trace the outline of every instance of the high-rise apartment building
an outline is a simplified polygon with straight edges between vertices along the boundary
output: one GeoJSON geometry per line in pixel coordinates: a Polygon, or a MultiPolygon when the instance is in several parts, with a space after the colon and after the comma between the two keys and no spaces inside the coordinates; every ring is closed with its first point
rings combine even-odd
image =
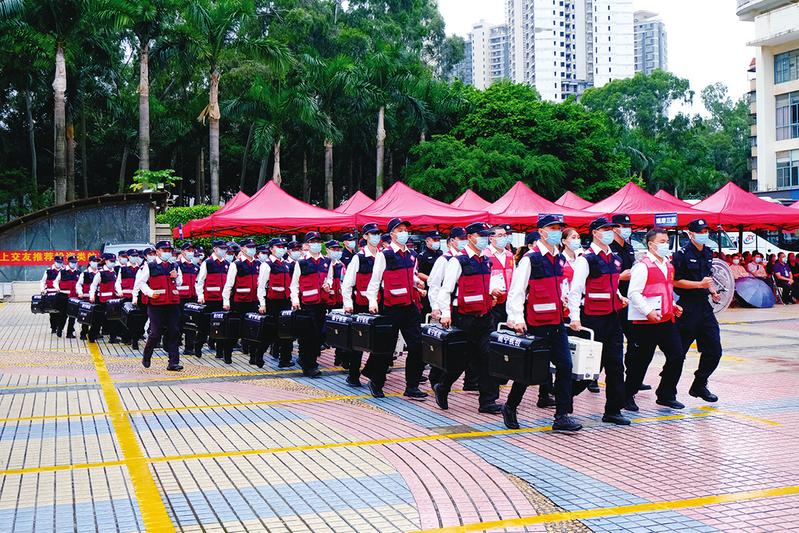
{"type": "Polygon", "coordinates": [[[665,24],[658,18],[658,14],[648,11],[635,11],[634,16],[634,26],[635,72],[642,72],[650,75],[655,69],[667,70],[667,37],[665,24]]]}
{"type": "Polygon", "coordinates": [[[508,37],[508,28],[505,24],[493,25],[481,21],[474,25],[469,35],[469,41],[471,45],[471,68],[472,84],[479,89],[485,89],[497,80],[508,78],[509,62],[508,37]]]}

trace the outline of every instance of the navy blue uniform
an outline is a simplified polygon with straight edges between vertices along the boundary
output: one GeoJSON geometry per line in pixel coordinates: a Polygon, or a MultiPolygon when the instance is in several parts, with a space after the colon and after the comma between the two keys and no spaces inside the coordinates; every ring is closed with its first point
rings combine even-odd
{"type": "Polygon", "coordinates": [[[358,251],[354,252],[349,249],[350,248],[345,247],[342,251],[341,262],[345,265],[343,266],[348,267],[352,259],[357,252],[358,251]]]}

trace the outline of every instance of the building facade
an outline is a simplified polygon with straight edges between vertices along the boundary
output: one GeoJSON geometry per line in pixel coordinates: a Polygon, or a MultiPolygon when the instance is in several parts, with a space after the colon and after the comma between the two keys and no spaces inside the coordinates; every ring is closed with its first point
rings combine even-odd
{"type": "Polygon", "coordinates": [[[482,21],[474,25],[469,37],[471,56],[471,70],[472,84],[478,89],[485,89],[497,80],[509,78],[509,62],[508,29],[506,24],[492,25],[482,21]]]}
{"type": "Polygon", "coordinates": [[[668,70],[667,55],[667,37],[665,24],[659,19],[657,14],[650,11],[635,11],[634,19],[635,72],[642,72],[650,75],[655,69],[668,70]]]}
{"type": "Polygon", "coordinates": [[[737,14],[740,20],[755,22],[755,39],[749,45],[755,47],[755,61],[756,65],[754,118],[756,141],[752,152],[753,179],[757,181],[752,186],[755,191],[765,193],[772,197],[784,199],[799,199],[799,4],[792,0],[737,0],[737,14]]]}
{"type": "Polygon", "coordinates": [[[473,85],[472,68],[472,44],[470,39],[466,39],[464,46],[464,58],[454,66],[450,78],[451,80],[460,79],[464,84],[473,85]]]}

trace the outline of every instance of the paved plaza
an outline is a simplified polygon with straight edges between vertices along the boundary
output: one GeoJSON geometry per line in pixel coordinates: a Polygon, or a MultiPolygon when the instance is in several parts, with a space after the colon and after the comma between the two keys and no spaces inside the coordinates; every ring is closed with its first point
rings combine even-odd
{"type": "MultiPolygon", "coordinates": [[[[31,314],[27,304],[0,305],[0,531],[268,531],[272,532],[545,531],[735,531],[754,532],[799,531],[799,306],[760,310],[727,310],[721,317],[725,356],[710,385],[721,401],[710,405],[688,396],[687,389],[698,359],[695,349],[689,353],[679,395],[687,409],[677,412],[656,406],[652,390],[637,395],[641,410],[627,429],[601,423],[604,394],[583,393],[575,401],[575,413],[586,429],[573,436],[549,432],[552,411],[535,408],[536,390],[530,390],[518,412],[522,430],[505,430],[500,416],[477,414],[477,394],[453,389],[449,411],[439,411],[431,397],[423,403],[403,399],[402,358],[388,378],[386,399],[374,400],[365,389],[348,388],[330,350],[322,354],[322,379],[303,378],[298,368],[280,369],[272,358],[263,370],[247,365],[247,357],[236,352],[233,365],[226,365],[206,351],[202,358],[183,357],[184,372],[166,373],[166,358],[158,352],[149,371],[141,367],[140,355],[123,346],[51,337],[46,316],[31,314]]],[[[657,384],[657,371],[651,369],[646,382],[657,384]]],[[[658,354],[652,367],[663,364],[658,354]]]]}

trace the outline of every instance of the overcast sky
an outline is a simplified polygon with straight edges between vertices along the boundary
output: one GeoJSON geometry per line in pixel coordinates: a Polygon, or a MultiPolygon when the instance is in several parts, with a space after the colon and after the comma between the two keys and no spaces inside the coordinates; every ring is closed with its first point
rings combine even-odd
{"type": "MultiPolygon", "coordinates": [[[[702,88],[717,81],[723,82],[730,90],[731,95],[736,98],[748,91],[747,69],[755,51],[745,45],[754,37],[754,22],[739,22],[735,14],[736,0],[633,0],[634,10],[647,10],[659,13],[666,25],[668,37],[668,70],[676,75],[690,79],[691,88],[699,95],[702,88]]],[[[465,37],[474,23],[482,19],[492,23],[504,23],[504,10],[505,0],[438,0],[440,10],[446,22],[447,34],[457,34],[465,37]]]]}

